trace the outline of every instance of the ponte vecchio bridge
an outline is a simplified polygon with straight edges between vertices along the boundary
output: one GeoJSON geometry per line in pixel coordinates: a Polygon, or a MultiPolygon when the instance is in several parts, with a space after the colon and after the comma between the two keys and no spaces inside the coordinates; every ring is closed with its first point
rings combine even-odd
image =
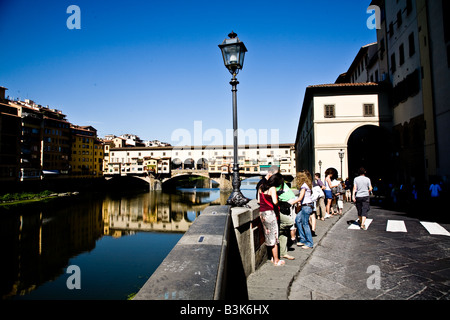
{"type": "MultiPolygon", "coordinates": [[[[105,147],[105,154],[103,166],[104,170],[104,176],[108,179],[116,177],[136,177],[147,181],[150,185],[150,189],[158,189],[162,184],[170,180],[184,176],[198,176],[207,178],[216,182],[221,189],[231,189],[231,177],[233,162],[233,146],[191,146],[175,147],[171,146],[157,147],[135,147],[113,148],[105,147]]],[[[278,165],[282,173],[289,182],[295,175],[295,153],[294,144],[267,145],[266,146],[252,145],[239,146],[238,151],[240,174],[242,179],[265,175],[269,166],[278,165]]]]}

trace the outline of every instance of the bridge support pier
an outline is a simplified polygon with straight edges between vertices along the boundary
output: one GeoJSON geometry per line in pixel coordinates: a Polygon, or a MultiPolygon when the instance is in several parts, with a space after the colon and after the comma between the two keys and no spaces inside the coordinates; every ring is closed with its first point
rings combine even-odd
{"type": "Polygon", "coordinates": [[[154,177],[153,175],[149,175],[147,178],[147,179],[149,183],[149,191],[158,191],[162,190],[162,182],[154,177]]]}
{"type": "Polygon", "coordinates": [[[233,188],[231,180],[231,175],[230,178],[227,178],[226,175],[221,175],[219,181],[219,186],[222,191],[226,191],[233,190],[233,188]]]}

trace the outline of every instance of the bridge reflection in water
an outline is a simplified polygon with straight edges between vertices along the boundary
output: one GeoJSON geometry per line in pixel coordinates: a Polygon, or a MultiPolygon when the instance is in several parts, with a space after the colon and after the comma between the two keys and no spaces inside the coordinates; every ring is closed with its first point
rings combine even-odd
{"type": "Polygon", "coordinates": [[[124,198],[115,199],[111,197],[107,197],[103,203],[103,208],[104,234],[118,237],[125,233],[140,231],[169,232],[186,232],[197,216],[208,206],[225,204],[229,194],[216,189],[193,189],[181,189],[175,194],[152,191],[130,199],[124,198]]]}
{"type": "Polygon", "coordinates": [[[169,253],[198,215],[208,206],[212,204],[225,204],[229,194],[216,189],[188,189],[172,194],[161,192],[146,192],[138,194],[110,194],[106,195],[94,194],[67,199],[59,199],[48,202],[24,206],[0,207],[0,224],[2,228],[2,262],[5,272],[1,273],[0,278],[2,299],[126,299],[127,295],[137,292],[169,253]],[[81,270],[82,290],[69,290],[66,285],[67,277],[66,270],[69,265],[78,265],[81,270]]]}

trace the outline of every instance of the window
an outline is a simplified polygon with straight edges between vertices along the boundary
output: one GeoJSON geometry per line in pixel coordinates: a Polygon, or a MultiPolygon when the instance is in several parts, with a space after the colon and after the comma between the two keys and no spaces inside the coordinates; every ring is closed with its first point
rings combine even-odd
{"type": "Polygon", "coordinates": [[[380,42],[380,47],[379,52],[380,56],[380,60],[383,60],[385,51],[385,41],[383,37],[380,42]]]}
{"type": "Polygon", "coordinates": [[[402,15],[401,11],[402,10],[398,11],[397,16],[397,27],[399,28],[402,24],[402,15]]]}
{"type": "Polygon", "coordinates": [[[412,57],[415,53],[415,48],[414,33],[411,33],[409,36],[408,40],[409,44],[409,57],[412,57]]]}
{"type": "Polygon", "coordinates": [[[412,11],[412,0],[407,0],[406,9],[407,15],[409,15],[412,11]]]}
{"type": "Polygon", "coordinates": [[[335,116],[335,106],[333,105],[325,105],[324,112],[324,117],[327,118],[334,118],[335,116]]]}
{"type": "Polygon", "coordinates": [[[363,113],[365,117],[371,117],[375,116],[374,104],[364,104],[363,109],[363,113]]]}
{"type": "Polygon", "coordinates": [[[404,44],[401,44],[399,48],[399,64],[400,66],[404,64],[405,60],[404,49],[404,44]]]}
{"type": "Polygon", "coordinates": [[[417,69],[410,74],[402,81],[395,86],[392,93],[394,107],[398,105],[401,101],[405,101],[409,97],[415,96],[420,90],[420,73],[419,69],[417,69]]]}
{"type": "Polygon", "coordinates": [[[394,52],[391,56],[391,72],[395,72],[396,70],[396,61],[395,54],[394,52]]]}
{"type": "Polygon", "coordinates": [[[450,69],[450,45],[447,45],[447,60],[448,66],[450,69]]]}

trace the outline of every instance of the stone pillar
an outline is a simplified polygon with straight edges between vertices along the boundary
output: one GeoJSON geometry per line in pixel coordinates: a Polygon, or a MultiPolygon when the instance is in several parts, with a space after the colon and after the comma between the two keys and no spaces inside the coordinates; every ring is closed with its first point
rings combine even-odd
{"type": "Polygon", "coordinates": [[[219,181],[220,187],[221,190],[226,191],[233,190],[233,188],[231,180],[226,178],[226,177],[227,176],[222,174],[219,181]]]}

